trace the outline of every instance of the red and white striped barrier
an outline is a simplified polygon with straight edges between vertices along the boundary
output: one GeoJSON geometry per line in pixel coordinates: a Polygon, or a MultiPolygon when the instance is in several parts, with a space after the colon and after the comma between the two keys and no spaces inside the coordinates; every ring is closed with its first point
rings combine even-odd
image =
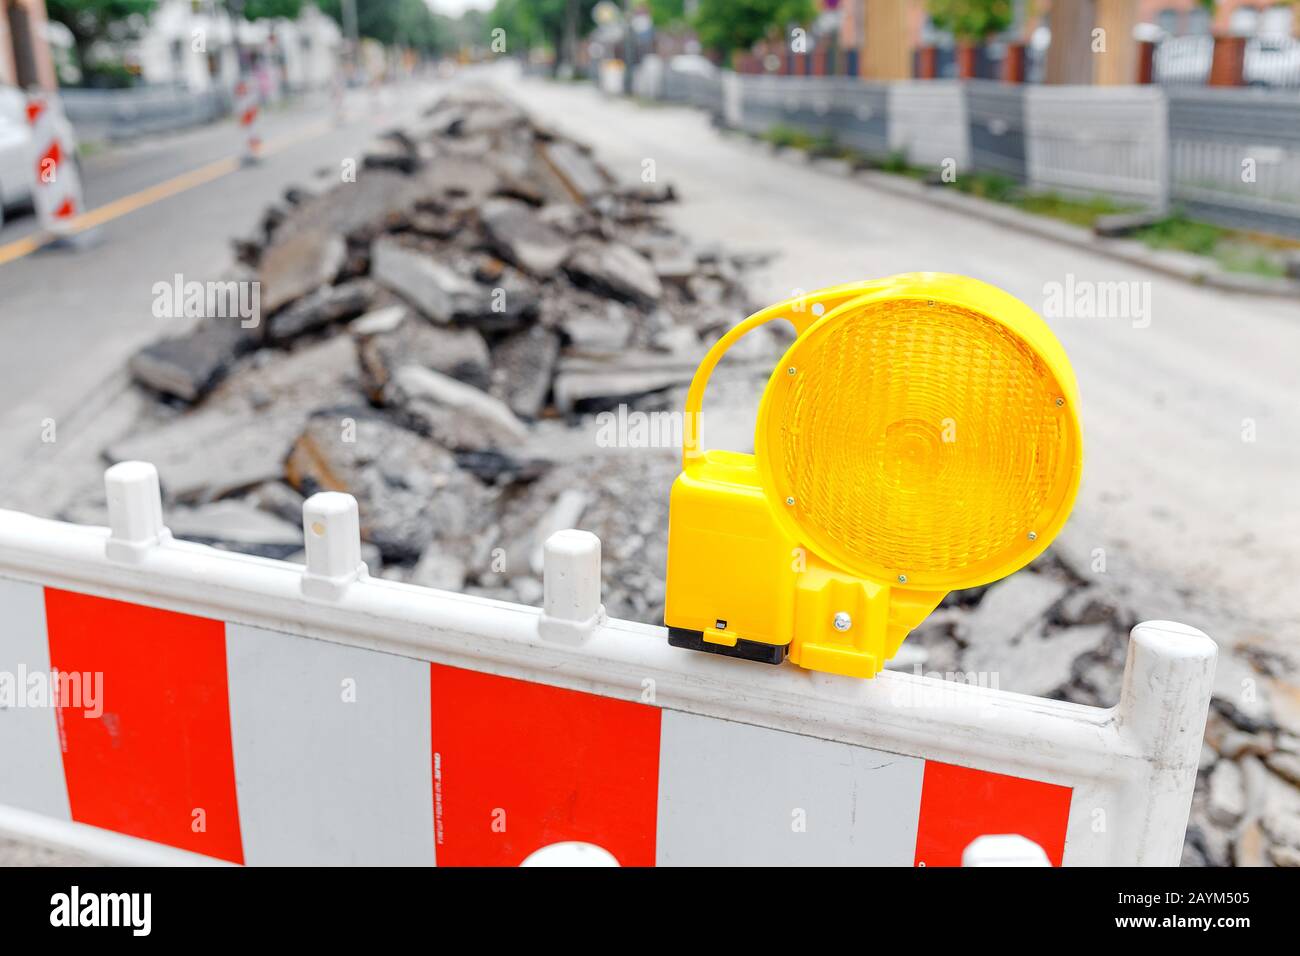
{"type": "Polygon", "coordinates": [[[572,856],[573,843],[604,849],[620,864],[846,864],[959,865],[966,847],[983,834],[1018,834],[1040,846],[1052,864],[1177,864],[1180,855],[1212,680],[1215,644],[1191,628],[1158,623],[1135,628],[1120,705],[1103,710],[889,672],[867,682],[682,653],[667,646],[664,629],[605,619],[599,600],[599,542],[584,533],[564,533],[546,549],[545,607],[541,610],[368,578],[359,557],[356,505],[347,495],[319,494],[304,504],[307,567],[174,541],[163,525],[153,467],[129,462],[108,470],[111,529],[81,527],[0,511],[0,674],[61,674],[69,692],[56,705],[0,708],[0,803],[234,862],[254,864],[373,863],[508,865],[572,856]],[[72,674],[102,694],[71,695],[72,674]]]}
{"type": "Polygon", "coordinates": [[[234,105],[243,146],[243,157],[245,162],[255,162],[261,158],[262,143],[259,131],[260,98],[253,84],[245,80],[239,80],[234,89],[234,105]]]}
{"type": "Polygon", "coordinates": [[[81,185],[71,142],[66,135],[67,125],[63,119],[57,99],[41,92],[28,97],[27,116],[34,147],[34,176],[33,201],[43,228],[59,236],[70,235],[72,221],[84,211],[81,185]]]}

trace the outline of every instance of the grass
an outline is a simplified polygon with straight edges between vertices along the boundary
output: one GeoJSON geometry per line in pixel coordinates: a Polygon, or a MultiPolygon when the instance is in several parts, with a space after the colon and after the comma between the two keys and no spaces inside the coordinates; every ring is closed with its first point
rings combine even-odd
{"type": "Polygon", "coordinates": [[[826,134],[812,134],[799,128],[778,124],[768,129],[763,135],[763,139],[777,148],[793,148],[806,151],[818,156],[828,156],[839,155],[844,152],[837,145],[833,136],[826,134]]]}
{"type": "Polygon", "coordinates": [[[1134,206],[1118,203],[1106,197],[1096,197],[1084,199],[1063,196],[1053,192],[1041,193],[1028,193],[1018,197],[1013,203],[1024,211],[1090,228],[1097,218],[1104,215],[1136,211],[1134,206]]]}
{"type": "MultiPolygon", "coordinates": [[[[1290,241],[1252,235],[1186,217],[1179,211],[1135,231],[1132,237],[1154,249],[1169,249],[1214,259],[1225,271],[1272,277],[1285,275],[1280,249],[1295,247],[1290,241]]],[[[1078,198],[1051,192],[1026,192],[1014,178],[991,172],[963,172],[949,186],[970,195],[1013,206],[1032,214],[1047,217],[1090,229],[1100,216],[1138,211],[1139,207],[1102,196],[1078,198]]],[[[813,134],[794,126],[778,125],[769,128],[761,137],[775,147],[802,149],[814,155],[847,159],[859,168],[871,168],[916,180],[931,179],[934,169],[912,165],[904,152],[894,152],[885,157],[870,157],[840,145],[828,134],[813,134]]]]}
{"type": "Polygon", "coordinates": [[[1257,243],[1238,231],[1191,219],[1179,212],[1134,232],[1134,237],[1152,248],[1174,250],[1214,258],[1226,271],[1270,277],[1285,276],[1285,269],[1276,244],[1257,243]]]}
{"type": "Polygon", "coordinates": [[[1136,231],[1133,236],[1153,248],[1169,249],[1212,257],[1222,242],[1231,235],[1231,231],[1208,223],[1191,220],[1179,213],[1136,231]]]}

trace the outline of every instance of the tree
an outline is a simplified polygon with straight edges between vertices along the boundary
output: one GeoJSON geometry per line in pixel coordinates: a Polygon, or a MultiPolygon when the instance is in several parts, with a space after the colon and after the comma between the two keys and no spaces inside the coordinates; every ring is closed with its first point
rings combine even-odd
{"type": "Polygon", "coordinates": [[[303,5],[303,0],[243,0],[242,7],[242,13],[245,18],[250,21],[269,18],[297,19],[303,5]]]}
{"type": "Polygon", "coordinates": [[[1004,31],[1014,23],[1014,12],[1012,0],[928,0],[928,12],[932,21],[937,28],[949,31],[956,39],[970,41],[981,41],[994,34],[1004,31]]]}
{"type": "MultiPolygon", "coordinates": [[[[360,35],[387,45],[405,46],[427,53],[440,51],[450,39],[440,27],[433,13],[424,0],[357,0],[357,27],[360,35]]],[[[341,0],[319,0],[321,10],[339,23],[343,23],[341,0]]]]}
{"type": "Polygon", "coordinates": [[[597,0],[499,0],[488,17],[489,29],[504,29],[511,50],[521,52],[534,46],[546,45],[558,52],[557,61],[571,59],[573,52],[567,36],[571,26],[573,42],[589,33],[593,26],[592,12],[597,0]]]}
{"type": "Polygon", "coordinates": [[[658,27],[674,26],[686,23],[685,0],[649,0],[648,7],[654,23],[658,27]]]}
{"type": "Polygon", "coordinates": [[[813,0],[699,0],[694,25],[702,45],[728,57],[733,50],[746,50],[769,35],[774,28],[783,30],[792,25],[808,23],[816,13],[813,0]]]}
{"type": "Polygon", "coordinates": [[[89,49],[100,40],[128,38],[136,34],[156,7],[156,0],[47,0],[46,9],[50,19],[60,22],[71,32],[83,73],[89,72],[92,66],[89,60],[89,49]]]}

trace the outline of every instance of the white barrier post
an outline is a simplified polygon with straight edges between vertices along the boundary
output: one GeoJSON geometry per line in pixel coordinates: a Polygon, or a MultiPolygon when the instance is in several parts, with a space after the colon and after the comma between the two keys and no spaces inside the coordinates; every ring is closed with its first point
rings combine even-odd
{"type": "Polygon", "coordinates": [[[358,504],[351,495],[337,492],[321,492],[310,497],[303,503],[303,522],[306,556],[302,585],[303,595],[328,600],[337,599],[352,582],[368,577],[368,571],[361,559],[358,504]]]}
{"type": "Polygon", "coordinates": [[[543,639],[571,644],[580,644],[604,622],[605,611],[601,601],[601,555],[599,538],[590,532],[575,530],[562,530],[551,535],[544,544],[543,609],[539,622],[539,634],[543,639]]]}
{"type": "Polygon", "coordinates": [[[31,129],[36,167],[33,194],[33,202],[43,227],[57,237],[66,240],[72,235],[72,221],[84,211],[80,181],[69,143],[64,140],[59,103],[42,92],[31,96],[27,104],[27,118],[31,129]]]}
{"type": "Polygon", "coordinates": [[[1135,857],[1150,865],[1177,866],[1180,861],[1213,685],[1218,645],[1200,630],[1174,622],[1152,621],[1139,624],[1132,630],[1120,700],[1115,712],[1120,732],[1152,759],[1143,778],[1131,782],[1129,798],[1135,811],[1125,815],[1123,842],[1131,848],[1135,857]]]}
{"type": "Polygon", "coordinates": [[[257,125],[259,113],[259,104],[257,94],[249,82],[241,79],[235,86],[235,105],[239,127],[243,143],[243,163],[250,164],[260,161],[262,145],[257,125]]]}
{"type": "Polygon", "coordinates": [[[108,468],[105,473],[105,486],[109,515],[110,535],[105,547],[106,556],[111,560],[129,562],[139,561],[148,549],[172,539],[170,533],[163,523],[158,472],[153,464],[140,461],[125,461],[108,468]]]}
{"type": "Polygon", "coordinates": [[[984,835],[971,842],[963,851],[962,867],[1050,867],[1050,862],[1041,846],[1026,837],[1016,834],[984,835]]]}

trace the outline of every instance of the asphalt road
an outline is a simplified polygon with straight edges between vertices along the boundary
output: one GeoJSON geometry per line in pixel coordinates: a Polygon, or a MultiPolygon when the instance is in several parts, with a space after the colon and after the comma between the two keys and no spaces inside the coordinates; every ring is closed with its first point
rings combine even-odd
{"type": "Polygon", "coordinates": [[[31,215],[8,220],[0,233],[0,444],[10,455],[38,440],[44,419],[60,422],[77,411],[88,393],[141,345],[160,336],[180,331],[178,320],[153,317],[153,284],[181,275],[202,282],[219,279],[232,260],[230,239],[252,234],[265,207],[281,197],[286,186],[303,181],[313,170],[356,157],[373,135],[423,107],[436,96],[436,87],[426,84],[350,93],[342,124],[336,123],[329,101],[322,97],[266,113],[261,130],[267,148],[264,160],[256,166],[238,168],[241,139],[232,121],[125,146],[94,148],[82,160],[89,214],[114,216],[97,228],[93,247],[72,251],[48,248],[22,255],[38,226],[31,215]]]}
{"type": "Polygon", "coordinates": [[[667,213],[686,234],[741,250],[770,250],[778,254],[761,281],[762,301],[778,301],[794,291],[910,271],[942,271],[969,275],[1000,286],[1043,313],[1052,283],[1138,282],[1150,299],[1146,318],[1048,318],[1071,357],[1081,388],[1086,458],[1082,492],[1061,543],[1086,556],[1104,548],[1106,584],[1128,593],[1141,617],[1184,620],[1231,644],[1241,637],[1279,642],[1295,661],[1300,648],[1300,516],[1300,308],[1293,302],[1205,289],[1132,265],[1032,236],[781,159],[736,137],[718,134],[699,111],[606,98],[590,87],[523,80],[501,72],[497,78],[543,120],[595,145],[618,176],[635,182],[652,159],[657,180],[675,184],[683,200],[667,213]]]}

